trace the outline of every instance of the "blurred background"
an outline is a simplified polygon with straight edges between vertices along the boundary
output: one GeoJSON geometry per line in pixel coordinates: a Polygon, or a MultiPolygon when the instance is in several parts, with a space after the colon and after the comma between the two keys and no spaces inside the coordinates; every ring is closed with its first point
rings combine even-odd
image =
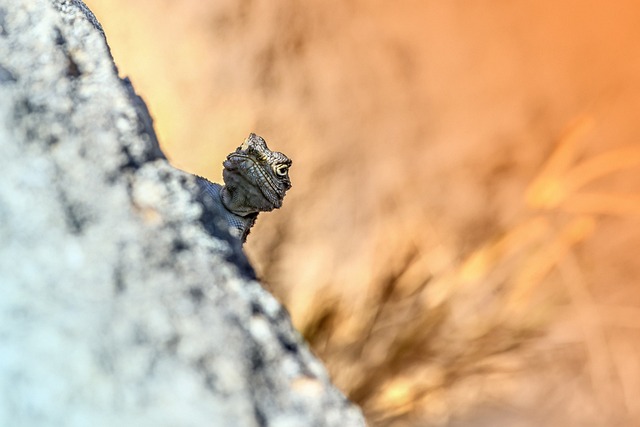
{"type": "Polygon", "coordinates": [[[271,147],[293,158],[292,187],[281,210],[261,215],[245,246],[264,283],[289,309],[295,324],[326,364],[336,384],[363,409],[372,426],[640,426],[640,226],[640,8],[634,0],[449,1],[420,0],[214,0],[86,0],[103,25],[121,74],[130,77],[152,112],[163,149],[175,166],[221,183],[222,160],[252,131],[264,136],[271,147]]]}

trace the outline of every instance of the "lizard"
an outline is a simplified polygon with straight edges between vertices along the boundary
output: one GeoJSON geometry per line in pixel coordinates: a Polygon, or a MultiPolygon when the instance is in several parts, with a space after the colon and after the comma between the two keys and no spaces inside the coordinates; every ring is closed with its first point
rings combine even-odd
{"type": "Polygon", "coordinates": [[[286,193],[292,186],[288,173],[293,161],[281,152],[272,151],[268,148],[265,140],[252,132],[242,145],[228,155],[223,163],[223,175],[224,185],[213,183],[205,178],[196,175],[196,181],[200,192],[199,199],[204,206],[206,212],[211,214],[206,219],[203,215],[203,222],[207,227],[207,221],[211,221],[215,218],[223,218],[226,224],[210,224],[213,228],[226,226],[232,235],[244,243],[260,212],[267,212],[281,207],[286,193]]]}

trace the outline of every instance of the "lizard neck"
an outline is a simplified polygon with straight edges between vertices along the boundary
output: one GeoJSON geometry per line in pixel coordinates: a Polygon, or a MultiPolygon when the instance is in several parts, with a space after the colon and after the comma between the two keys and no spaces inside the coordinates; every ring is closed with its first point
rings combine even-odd
{"type": "Polygon", "coordinates": [[[234,196],[229,190],[227,186],[222,186],[220,193],[220,197],[223,205],[226,209],[234,214],[239,216],[244,217],[254,214],[258,215],[259,209],[248,206],[245,201],[234,196]]]}

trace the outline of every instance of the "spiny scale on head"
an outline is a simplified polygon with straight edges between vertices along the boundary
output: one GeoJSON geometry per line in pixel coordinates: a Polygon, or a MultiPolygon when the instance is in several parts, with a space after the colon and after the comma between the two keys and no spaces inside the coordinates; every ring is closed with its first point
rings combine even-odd
{"type": "Polygon", "coordinates": [[[228,157],[241,153],[248,156],[252,157],[256,160],[269,163],[270,167],[275,171],[277,175],[284,177],[287,176],[288,170],[292,163],[292,162],[287,156],[280,152],[275,152],[268,149],[265,139],[253,133],[251,133],[248,138],[246,138],[242,145],[237,148],[234,153],[231,153],[228,157]]]}

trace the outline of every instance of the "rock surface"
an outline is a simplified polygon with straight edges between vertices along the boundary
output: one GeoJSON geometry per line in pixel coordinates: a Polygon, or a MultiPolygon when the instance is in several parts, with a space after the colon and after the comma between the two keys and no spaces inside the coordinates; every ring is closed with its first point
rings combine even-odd
{"type": "Polygon", "coordinates": [[[73,0],[0,0],[0,243],[0,426],[280,426],[365,426],[360,411],[332,386],[322,364],[313,356],[292,327],[286,312],[252,277],[252,271],[239,248],[222,229],[207,234],[199,221],[203,211],[194,198],[195,184],[191,176],[171,167],[160,151],[146,107],[128,81],[119,79],[100,25],[83,3],[73,0]]]}

